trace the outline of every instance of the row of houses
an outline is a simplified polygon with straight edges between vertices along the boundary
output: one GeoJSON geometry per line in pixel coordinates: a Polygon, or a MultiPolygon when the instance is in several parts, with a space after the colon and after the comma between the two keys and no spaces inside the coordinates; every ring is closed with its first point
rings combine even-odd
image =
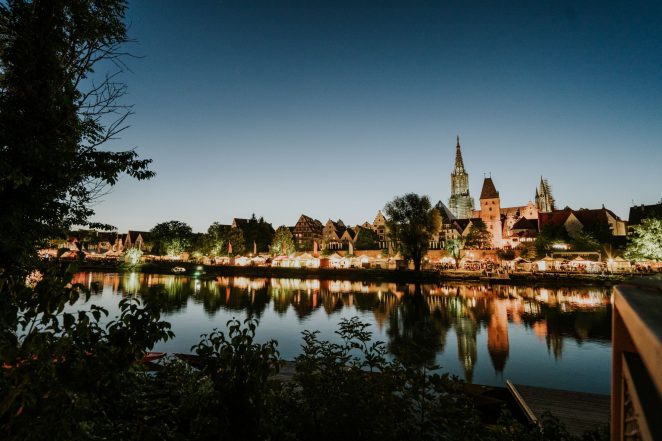
{"type": "MultiPolygon", "coordinates": [[[[502,207],[499,193],[491,176],[484,178],[479,200],[479,209],[474,211],[474,200],[469,191],[469,176],[464,166],[459,137],[456,146],[454,167],[451,173],[451,195],[447,205],[440,200],[435,206],[441,216],[441,228],[429,243],[430,250],[442,250],[449,240],[468,236],[479,222],[485,225],[491,236],[491,243],[485,248],[498,249],[513,249],[532,241],[547,227],[564,228],[571,237],[584,230],[603,232],[614,237],[626,237],[629,227],[639,224],[642,219],[649,217],[662,217],[662,200],[659,204],[635,206],[631,208],[628,223],[621,219],[612,211],[603,206],[597,209],[557,209],[549,182],[542,177],[535,191],[534,200],[520,206],[502,207]]],[[[362,249],[390,249],[387,220],[382,212],[378,211],[372,221],[352,226],[347,225],[340,219],[328,219],[326,223],[302,213],[295,224],[289,227],[298,251],[309,251],[315,254],[322,250],[333,251],[345,250],[352,254],[360,243],[362,249]]],[[[72,249],[79,248],[100,254],[106,253],[119,255],[129,248],[138,248],[147,253],[151,249],[150,232],[130,230],[125,234],[88,231],[80,232],[69,240],[72,249]]],[[[239,228],[247,235],[253,225],[266,226],[268,240],[259,241],[259,251],[265,251],[275,231],[271,224],[253,219],[234,218],[231,223],[221,226],[228,229],[239,228]]],[[[252,241],[255,255],[255,241],[252,241]]]]}
{"type": "MultiPolygon", "coordinates": [[[[638,224],[647,217],[662,216],[662,203],[650,205],[640,205],[631,207],[629,221],[625,222],[607,208],[574,210],[570,208],[541,213],[531,201],[527,205],[514,207],[501,207],[498,193],[491,178],[485,178],[484,190],[480,193],[481,210],[474,211],[469,219],[457,219],[443,202],[439,201],[435,207],[439,212],[442,220],[440,231],[429,244],[431,250],[443,249],[448,240],[467,236],[476,222],[481,219],[492,235],[492,249],[515,248],[524,243],[533,241],[546,226],[563,227],[572,236],[585,229],[609,231],[613,236],[626,236],[629,227],[638,224]]],[[[389,249],[387,221],[382,212],[378,211],[372,223],[366,221],[362,225],[348,226],[341,220],[328,220],[325,224],[302,213],[294,226],[289,227],[298,250],[315,252],[320,250],[339,251],[343,250],[352,252],[363,235],[374,239],[373,249],[389,249]]],[[[148,253],[151,248],[150,233],[146,231],[130,230],[126,233],[102,232],[91,230],[80,230],[71,234],[66,245],[73,251],[82,250],[93,254],[118,256],[128,249],[135,248],[148,253]]],[[[249,219],[235,218],[226,228],[241,228],[248,224],[249,219]]]]}
{"type": "Polygon", "coordinates": [[[56,241],[56,243],[48,249],[42,250],[42,254],[54,254],[58,248],[68,248],[72,253],[82,251],[93,256],[95,255],[111,257],[121,256],[126,249],[135,248],[148,252],[151,248],[150,237],[150,232],[130,230],[126,233],[110,232],[81,229],[70,233],[65,242],[56,241]]]}

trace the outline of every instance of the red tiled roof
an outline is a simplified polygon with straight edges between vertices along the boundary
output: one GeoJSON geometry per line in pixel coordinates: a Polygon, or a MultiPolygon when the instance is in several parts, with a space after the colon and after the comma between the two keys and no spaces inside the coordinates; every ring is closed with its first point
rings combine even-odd
{"type": "Polygon", "coordinates": [[[528,219],[524,217],[522,217],[512,226],[511,230],[533,230],[537,231],[538,227],[538,222],[534,219],[528,219]]]}
{"type": "Polygon", "coordinates": [[[552,212],[546,213],[539,213],[539,224],[541,229],[547,225],[560,226],[564,224],[569,216],[573,213],[573,210],[569,208],[566,208],[562,210],[556,210],[552,212]]]}
{"type": "Polygon", "coordinates": [[[490,199],[499,198],[499,194],[495,187],[491,177],[490,179],[489,177],[484,179],[484,181],[480,197],[480,199],[490,199]]]}
{"type": "Polygon", "coordinates": [[[589,226],[599,224],[608,224],[608,215],[615,219],[620,220],[618,216],[610,210],[603,207],[604,208],[598,209],[585,209],[573,211],[575,215],[584,226],[589,226]]]}

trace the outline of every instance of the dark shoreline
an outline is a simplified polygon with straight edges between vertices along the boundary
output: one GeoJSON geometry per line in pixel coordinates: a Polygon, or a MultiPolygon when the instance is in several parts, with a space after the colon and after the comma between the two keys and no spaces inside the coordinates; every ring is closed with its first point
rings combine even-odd
{"type": "Polygon", "coordinates": [[[218,277],[281,278],[304,279],[339,280],[405,283],[440,283],[449,282],[484,283],[506,285],[551,286],[598,286],[609,287],[642,275],[616,274],[538,273],[520,273],[510,274],[510,279],[486,279],[482,273],[466,271],[422,271],[418,273],[408,270],[313,268],[297,268],[242,266],[220,266],[204,265],[188,262],[149,262],[133,267],[117,264],[84,262],[80,266],[80,271],[139,272],[150,274],[174,274],[171,269],[176,266],[185,268],[185,271],[177,274],[205,279],[214,279],[218,277]]]}

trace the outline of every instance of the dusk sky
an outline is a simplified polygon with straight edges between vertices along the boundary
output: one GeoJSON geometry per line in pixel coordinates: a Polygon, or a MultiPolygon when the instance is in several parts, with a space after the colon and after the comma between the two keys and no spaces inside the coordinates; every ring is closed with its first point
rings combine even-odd
{"type": "Polygon", "coordinates": [[[156,177],[144,183],[124,177],[96,207],[96,220],[113,224],[120,230],[150,230],[157,222],[184,220],[196,231],[205,231],[212,222],[230,223],[233,217],[262,216],[274,225],[294,225],[301,212],[323,221],[340,218],[350,225],[373,220],[376,212],[395,196],[410,192],[429,195],[432,201],[448,201],[456,135],[460,136],[472,195],[478,203],[484,173],[491,173],[504,206],[523,205],[532,200],[541,175],[549,179],[558,207],[599,208],[603,204],[625,219],[631,202],[653,204],[662,198],[662,1],[628,1],[360,1],[201,0],[197,1],[130,1],[127,19],[130,36],[137,41],[126,49],[142,58],[126,60],[132,71],[122,76],[130,89],[125,101],[135,105],[129,128],[112,148],[136,148],[142,157],[152,158],[156,177]]]}

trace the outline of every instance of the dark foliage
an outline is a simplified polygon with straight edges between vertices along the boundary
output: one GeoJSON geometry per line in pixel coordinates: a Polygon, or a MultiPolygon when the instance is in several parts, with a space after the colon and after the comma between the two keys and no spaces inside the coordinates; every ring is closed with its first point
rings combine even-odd
{"type": "Polygon", "coordinates": [[[42,279],[28,286],[22,277],[2,277],[0,288],[0,360],[4,366],[0,380],[0,431],[9,439],[31,440],[54,439],[92,439],[122,432],[122,426],[133,418],[128,404],[134,400],[127,396],[140,379],[139,359],[159,340],[167,340],[173,336],[169,324],[160,320],[161,305],[157,302],[142,303],[136,299],[128,297],[120,301],[120,316],[103,325],[107,312],[101,307],[90,305],[87,310],[76,311],[67,306],[88,298],[90,291],[82,285],[70,282],[78,266],[74,263],[64,270],[53,264],[41,267],[42,279]]]}
{"type": "Polygon", "coordinates": [[[412,260],[416,271],[420,270],[422,260],[428,250],[430,241],[437,235],[441,226],[441,218],[438,210],[432,208],[428,197],[411,193],[395,198],[385,206],[384,211],[386,216],[389,238],[404,258],[412,260]]]}
{"type": "Polygon", "coordinates": [[[119,152],[101,151],[100,147],[123,130],[130,108],[119,102],[125,91],[125,85],[116,81],[122,69],[120,47],[127,39],[123,17],[126,6],[123,0],[11,0],[0,5],[0,107],[0,198],[3,202],[0,218],[0,268],[25,269],[34,256],[36,248],[46,238],[61,237],[71,225],[86,225],[93,212],[91,204],[107,187],[116,183],[119,175],[125,173],[138,179],[146,179],[154,174],[146,168],[151,160],[141,160],[133,150],[119,152]],[[105,77],[90,77],[96,64],[110,61],[118,70],[105,77]]]}
{"type": "Polygon", "coordinates": [[[492,246],[492,235],[488,229],[486,225],[482,219],[472,219],[472,223],[470,231],[468,235],[466,236],[465,245],[468,248],[476,248],[480,249],[489,248],[492,246]]]}
{"type": "Polygon", "coordinates": [[[267,252],[274,237],[275,232],[270,224],[268,223],[261,217],[257,219],[254,213],[246,224],[241,226],[244,238],[245,246],[247,252],[253,252],[254,244],[257,252],[267,252]]]}
{"type": "Polygon", "coordinates": [[[361,227],[358,233],[358,237],[356,238],[355,247],[358,250],[374,250],[379,249],[379,238],[377,234],[374,230],[367,228],[361,227]]]}
{"type": "Polygon", "coordinates": [[[187,224],[182,221],[172,221],[164,222],[158,224],[150,230],[150,239],[152,243],[152,253],[156,255],[177,255],[190,250],[194,239],[192,228],[187,224]]]}

